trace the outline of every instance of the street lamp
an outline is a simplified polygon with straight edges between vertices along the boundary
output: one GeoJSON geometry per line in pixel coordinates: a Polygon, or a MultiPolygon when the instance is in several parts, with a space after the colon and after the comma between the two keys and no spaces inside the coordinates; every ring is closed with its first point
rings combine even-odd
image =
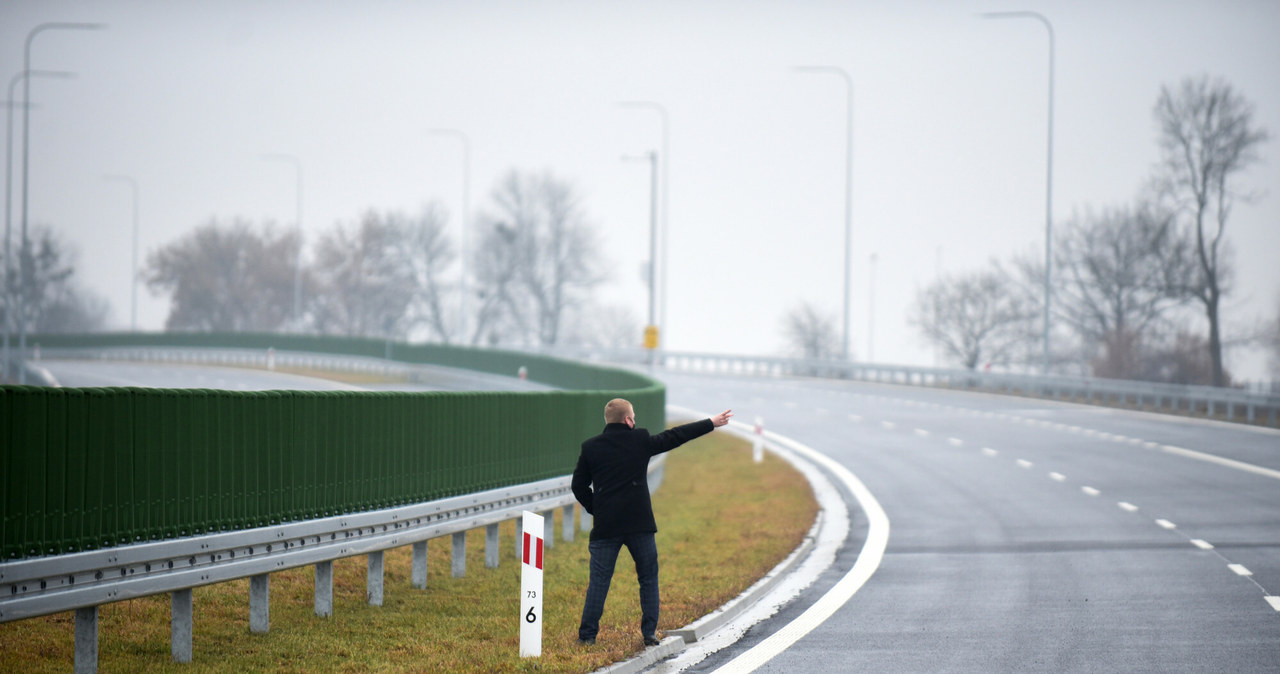
{"type": "Polygon", "coordinates": [[[138,242],[139,220],[139,189],[137,181],[130,176],[120,175],[103,175],[104,180],[127,183],[131,188],[132,196],[132,245],[131,306],[131,319],[130,324],[132,333],[137,331],[137,290],[138,268],[138,242]]]}
{"type": "Polygon", "coordinates": [[[303,173],[301,161],[296,156],[285,154],[267,154],[262,156],[262,160],[273,161],[283,161],[293,164],[296,172],[296,220],[297,244],[295,259],[295,265],[293,299],[293,329],[300,331],[302,326],[301,315],[301,279],[303,240],[302,219],[303,191],[303,173]]]}
{"type": "Polygon", "coordinates": [[[4,301],[3,352],[0,364],[0,382],[8,376],[10,365],[10,335],[12,327],[13,300],[12,285],[11,253],[12,227],[13,128],[13,110],[16,105],[29,106],[25,101],[21,103],[15,100],[15,90],[18,83],[30,76],[40,76],[54,78],[75,78],[74,73],[62,71],[34,70],[27,71],[19,72],[12,78],[8,88],[8,97],[5,102],[6,106],[6,169],[4,218],[5,222],[4,257],[4,301]]]}
{"type": "Polygon", "coordinates": [[[30,66],[32,42],[40,33],[52,30],[96,30],[105,28],[105,24],[91,23],[72,23],[54,22],[40,24],[31,29],[27,35],[24,48],[23,87],[22,109],[23,113],[22,176],[20,270],[22,285],[19,300],[19,354],[23,364],[19,372],[19,384],[25,384],[26,332],[26,303],[29,257],[28,224],[29,200],[29,121],[30,83],[32,70],[30,66]]]}
{"type": "Polygon", "coordinates": [[[792,69],[802,73],[827,73],[841,76],[846,84],[846,110],[847,114],[846,143],[845,210],[845,255],[843,307],[843,360],[849,361],[850,355],[850,284],[851,262],[851,204],[853,145],[853,82],[851,76],[842,68],[835,66],[797,66],[792,69]]]}
{"type": "Polygon", "coordinates": [[[875,333],[874,329],[875,311],[875,284],[876,264],[878,260],[878,253],[873,252],[870,256],[869,292],[868,313],[868,342],[867,363],[874,363],[874,343],[875,333]]]}
{"type": "Polygon", "coordinates": [[[658,201],[657,197],[658,175],[658,152],[650,151],[638,157],[622,157],[627,161],[634,161],[641,160],[649,162],[651,171],[650,182],[650,243],[648,271],[649,295],[648,320],[645,336],[645,346],[649,353],[649,362],[650,368],[654,367],[656,359],[656,350],[658,342],[658,325],[656,315],[656,289],[657,215],[658,201]]]}
{"type": "Polygon", "coordinates": [[[1047,376],[1050,366],[1050,317],[1051,295],[1052,243],[1052,196],[1053,174],[1053,130],[1054,108],[1054,69],[1055,38],[1052,25],[1048,18],[1038,12],[1030,11],[985,12],[979,16],[987,19],[1026,18],[1035,19],[1044,25],[1048,34],[1048,121],[1045,233],[1045,262],[1043,340],[1043,372],[1047,376]]]}
{"type": "Polygon", "coordinates": [[[460,140],[463,150],[463,177],[462,210],[460,220],[459,253],[460,266],[459,270],[460,282],[459,317],[458,327],[459,335],[458,340],[459,344],[465,344],[467,337],[467,309],[468,305],[467,260],[469,220],[469,199],[471,167],[471,149],[469,137],[459,129],[435,128],[427,132],[433,135],[445,135],[454,137],[460,140]]]}
{"type": "Polygon", "coordinates": [[[667,326],[667,302],[668,274],[669,208],[668,191],[669,159],[669,115],[665,107],[656,102],[644,100],[631,100],[618,102],[619,107],[635,109],[648,109],[658,113],[661,121],[662,135],[660,186],[660,242],[662,262],[658,284],[660,298],[659,303],[658,324],[667,326]]]}

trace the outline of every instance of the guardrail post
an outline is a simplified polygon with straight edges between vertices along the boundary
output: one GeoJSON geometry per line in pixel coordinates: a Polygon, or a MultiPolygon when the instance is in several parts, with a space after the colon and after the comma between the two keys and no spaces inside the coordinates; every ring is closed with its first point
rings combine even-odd
{"type": "Polygon", "coordinates": [[[320,617],[330,617],[333,612],[333,601],[332,597],[333,583],[333,574],[332,561],[324,561],[316,563],[315,570],[315,614],[320,617]]]}
{"type": "Polygon", "coordinates": [[[96,674],[98,659],[98,606],[75,609],[75,642],[74,671],[78,674],[96,674]]]}
{"type": "Polygon", "coordinates": [[[425,589],[427,585],[427,541],[420,541],[412,544],[411,579],[411,587],[418,589],[425,589]]]}
{"type": "Polygon", "coordinates": [[[250,630],[254,633],[266,633],[269,628],[269,574],[262,574],[250,577],[250,630]]]}
{"type": "Polygon", "coordinates": [[[486,568],[497,568],[499,565],[499,524],[490,524],[486,526],[485,549],[485,564],[486,568]]]}
{"type": "Polygon", "coordinates": [[[574,541],[574,523],[575,505],[572,503],[563,507],[562,512],[562,536],[563,540],[570,542],[574,541]]]}
{"type": "Polygon", "coordinates": [[[383,606],[383,585],[384,575],[383,571],[384,557],[384,551],[379,550],[368,554],[367,569],[367,601],[370,606],[383,606]]]}
{"type": "Polygon", "coordinates": [[[592,515],[583,510],[582,512],[579,526],[581,531],[586,532],[592,528],[593,519],[592,515]]]}
{"type": "Polygon", "coordinates": [[[451,575],[456,578],[460,578],[465,576],[466,568],[466,531],[452,534],[452,552],[451,575]]]}
{"type": "Polygon", "coordinates": [[[517,517],[515,520],[515,537],[514,554],[517,559],[522,559],[522,551],[523,541],[522,537],[523,533],[523,521],[521,517],[517,517]]]}
{"type": "Polygon", "coordinates": [[[546,511],[539,514],[544,518],[546,525],[546,530],[551,534],[545,536],[544,547],[549,550],[554,547],[554,510],[546,511]]]}
{"type": "Polygon", "coordinates": [[[179,663],[189,663],[192,659],[193,603],[192,589],[188,588],[171,592],[171,652],[173,661],[179,663]]]}

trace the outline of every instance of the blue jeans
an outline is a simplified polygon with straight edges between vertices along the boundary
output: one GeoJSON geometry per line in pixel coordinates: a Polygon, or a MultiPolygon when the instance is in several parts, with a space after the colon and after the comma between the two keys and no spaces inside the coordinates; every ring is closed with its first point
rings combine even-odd
{"type": "Polygon", "coordinates": [[[579,639],[592,639],[596,637],[620,548],[625,545],[635,562],[642,613],[641,630],[643,637],[655,637],[659,614],[658,559],[654,533],[641,533],[619,537],[594,540],[589,542],[590,562],[590,577],[579,630],[579,639]]]}

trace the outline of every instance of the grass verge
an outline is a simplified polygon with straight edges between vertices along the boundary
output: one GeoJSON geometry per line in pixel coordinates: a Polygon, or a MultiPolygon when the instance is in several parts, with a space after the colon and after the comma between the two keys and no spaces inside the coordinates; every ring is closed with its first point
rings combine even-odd
{"type": "MultiPolygon", "coordinates": [[[[467,577],[450,578],[450,541],[446,538],[430,540],[427,590],[410,589],[410,549],[387,550],[384,565],[384,606],[368,606],[365,594],[366,557],[348,558],[334,562],[334,615],[320,619],[313,614],[313,566],[272,573],[270,631],[264,635],[249,633],[247,579],[194,589],[193,663],[178,665],[170,662],[169,597],[164,595],[102,605],[99,614],[99,669],[103,672],[222,672],[231,671],[332,672],[409,671],[541,672],[588,672],[626,658],[640,650],[638,587],[626,553],[621,555],[595,647],[576,645],[576,631],[587,580],[587,534],[579,531],[571,543],[557,539],[545,556],[543,657],[519,659],[520,569],[513,550],[514,522],[502,525],[500,568],[484,569],[483,529],[467,534],[467,577]]],[[[664,484],[655,496],[662,595],[660,630],[679,628],[723,605],[766,573],[798,545],[813,522],[818,507],[804,478],[782,460],[767,454],[762,465],[753,464],[749,444],[727,433],[712,433],[670,454],[664,484]]],[[[0,672],[68,671],[74,659],[74,614],[70,612],[0,625],[0,672]]],[[[561,511],[556,511],[554,531],[560,532],[561,511]]]]}

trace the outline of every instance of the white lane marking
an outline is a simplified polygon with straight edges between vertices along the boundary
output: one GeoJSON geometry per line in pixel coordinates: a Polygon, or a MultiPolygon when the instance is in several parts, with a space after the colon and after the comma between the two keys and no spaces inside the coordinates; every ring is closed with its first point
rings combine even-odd
{"type": "Polygon", "coordinates": [[[1066,480],[1066,476],[1060,473],[1056,472],[1049,473],[1049,477],[1055,481],[1059,482],[1063,482],[1066,480]]]}
{"type": "Polygon", "coordinates": [[[1092,487],[1088,486],[1084,486],[1080,489],[1086,494],[1090,496],[1098,496],[1100,493],[1100,491],[1092,487]]]}
{"type": "Polygon", "coordinates": [[[1120,508],[1125,510],[1128,512],[1135,512],[1139,510],[1138,506],[1124,501],[1116,503],[1120,508]]]}
{"type": "Polygon", "coordinates": [[[914,431],[917,436],[923,437],[927,437],[931,434],[929,431],[924,429],[916,428],[914,431]]]}
{"type": "Polygon", "coordinates": [[[1229,564],[1228,568],[1238,575],[1241,576],[1253,576],[1252,572],[1244,566],[1240,564],[1229,564]]]}
{"type": "Polygon", "coordinates": [[[1176,528],[1176,524],[1168,520],[1164,519],[1157,519],[1156,522],[1159,526],[1165,529],[1171,530],[1176,528]]]}
{"type": "Polygon", "coordinates": [[[1162,450],[1169,453],[1220,465],[1280,480],[1280,470],[1275,470],[1251,464],[1197,451],[1169,445],[1163,445],[1162,450]]]}
{"type": "Polygon", "coordinates": [[[889,421],[882,421],[881,424],[882,427],[888,430],[892,430],[896,428],[896,423],[889,421]]]}
{"type": "Polygon", "coordinates": [[[827,408],[818,408],[815,410],[817,415],[826,415],[828,412],[827,408]]]}
{"type": "Polygon", "coordinates": [[[890,522],[884,510],[866,486],[843,465],[808,447],[767,430],[765,436],[772,441],[785,446],[813,461],[821,464],[848,488],[858,502],[868,520],[867,537],[852,569],[831,588],[828,592],[794,620],[723,666],[717,672],[750,672],[763,665],[827,620],[855,594],[871,577],[879,567],[889,538],[890,522]]]}
{"type": "Polygon", "coordinates": [[[1280,596],[1265,596],[1264,598],[1273,609],[1280,612],[1280,596]]]}
{"type": "Polygon", "coordinates": [[[1016,462],[1018,466],[1022,468],[1027,469],[1031,468],[1034,464],[1031,462],[1024,459],[1017,459],[1016,462]]]}
{"type": "Polygon", "coordinates": [[[850,420],[855,423],[859,423],[863,420],[862,416],[855,414],[850,414],[849,417],[850,420]]]}
{"type": "Polygon", "coordinates": [[[989,447],[985,447],[981,450],[983,454],[989,457],[994,457],[998,455],[998,451],[989,447]]]}
{"type": "Polygon", "coordinates": [[[789,409],[795,409],[799,406],[796,402],[788,401],[783,403],[784,408],[789,409]]]}
{"type": "Polygon", "coordinates": [[[953,437],[948,438],[948,443],[953,446],[958,447],[963,446],[964,442],[961,439],[953,437]]]}
{"type": "Polygon", "coordinates": [[[1214,548],[1213,545],[1201,539],[1192,539],[1190,542],[1198,548],[1205,550],[1210,550],[1214,548]]]}

